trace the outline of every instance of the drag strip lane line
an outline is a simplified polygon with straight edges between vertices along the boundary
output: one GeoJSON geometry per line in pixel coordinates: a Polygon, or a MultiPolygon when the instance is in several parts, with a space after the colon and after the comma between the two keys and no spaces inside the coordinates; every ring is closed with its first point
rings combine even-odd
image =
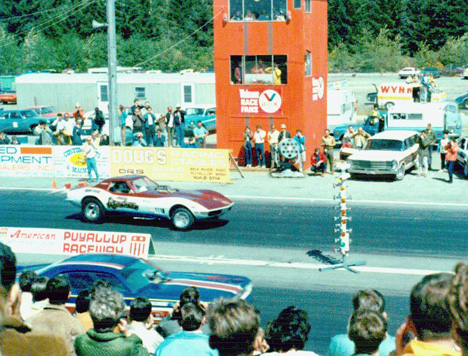
{"type": "MultiPolygon", "coordinates": [[[[379,204],[397,205],[438,206],[461,207],[468,207],[468,203],[459,203],[427,202],[416,202],[394,201],[389,201],[381,200],[383,201],[371,200],[363,200],[349,199],[349,203],[379,204]]],[[[290,201],[315,202],[337,202],[337,200],[326,198],[314,198],[292,197],[285,197],[263,196],[249,196],[229,195],[225,195],[231,199],[238,199],[261,200],[267,200],[290,201]]]]}
{"type": "MultiPolygon", "coordinates": [[[[212,264],[229,265],[236,265],[258,267],[288,268],[297,269],[302,269],[317,270],[320,268],[329,267],[333,265],[323,265],[308,263],[304,263],[292,262],[294,263],[254,260],[229,259],[223,258],[197,257],[183,256],[160,255],[149,255],[150,259],[168,261],[187,262],[214,265],[212,264]]],[[[402,275],[411,275],[422,276],[447,271],[426,270],[382,267],[364,266],[352,267],[360,272],[367,273],[391,274],[402,275]]]]}

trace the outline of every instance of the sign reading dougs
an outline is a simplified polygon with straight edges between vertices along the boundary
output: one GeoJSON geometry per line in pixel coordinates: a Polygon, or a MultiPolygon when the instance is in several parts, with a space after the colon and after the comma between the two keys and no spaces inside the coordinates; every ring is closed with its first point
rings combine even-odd
{"type": "Polygon", "coordinates": [[[249,87],[248,89],[239,89],[240,103],[240,114],[277,114],[282,115],[282,89],[280,88],[276,89],[254,88],[249,87]]]}
{"type": "Polygon", "coordinates": [[[9,246],[16,253],[26,253],[64,255],[74,255],[90,253],[105,253],[131,255],[137,257],[147,258],[149,253],[150,244],[152,244],[151,235],[147,234],[124,233],[101,231],[86,231],[55,229],[29,228],[22,228],[0,227],[0,241],[9,246]]]}
{"type": "Polygon", "coordinates": [[[111,176],[115,176],[129,174],[139,174],[146,175],[155,180],[186,181],[199,181],[224,183],[231,182],[229,170],[229,150],[215,149],[194,149],[166,148],[112,147],[110,160],[111,176]]]}

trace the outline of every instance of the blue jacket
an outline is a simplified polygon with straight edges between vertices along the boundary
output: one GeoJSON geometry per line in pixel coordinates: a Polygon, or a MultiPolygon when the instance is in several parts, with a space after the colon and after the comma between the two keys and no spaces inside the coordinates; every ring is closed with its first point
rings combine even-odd
{"type": "Polygon", "coordinates": [[[209,335],[199,332],[192,332],[182,331],[166,338],[157,349],[154,356],[178,356],[182,355],[187,356],[197,356],[201,355],[210,356],[218,356],[218,351],[210,348],[209,343],[209,335]]]}
{"type": "Polygon", "coordinates": [[[300,152],[303,152],[305,149],[305,137],[303,136],[300,137],[296,135],[294,138],[295,141],[299,144],[300,152]]]}

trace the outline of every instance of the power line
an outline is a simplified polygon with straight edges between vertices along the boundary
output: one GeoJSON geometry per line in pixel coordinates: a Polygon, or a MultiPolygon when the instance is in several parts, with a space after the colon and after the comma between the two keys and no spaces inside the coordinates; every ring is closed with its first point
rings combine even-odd
{"type": "Polygon", "coordinates": [[[200,31],[204,28],[209,24],[214,21],[215,18],[221,14],[225,10],[220,10],[219,12],[203,25],[184,38],[165,50],[142,62],[136,64],[135,66],[139,67],[148,62],[166,53],[187,40],[188,39],[200,31]]]}

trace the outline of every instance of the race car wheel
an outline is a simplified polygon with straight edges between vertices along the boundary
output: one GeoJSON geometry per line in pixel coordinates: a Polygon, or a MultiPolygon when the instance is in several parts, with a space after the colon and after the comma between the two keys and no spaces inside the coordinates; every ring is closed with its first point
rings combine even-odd
{"type": "Polygon", "coordinates": [[[404,177],[406,172],[406,167],[405,163],[402,163],[399,168],[395,177],[395,180],[399,181],[403,180],[404,177]]]}
{"type": "Polygon", "coordinates": [[[105,214],[105,210],[103,206],[97,199],[93,198],[88,198],[83,201],[82,206],[82,214],[85,220],[91,222],[98,222],[102,219],[105,214]]]}
{"type": "Polygon", "coordinates": [[[188,209],[182,207],[175,209],[171,217],[172,222],[175,228],[179,230],[185,230],[190,228],[194,222],[194,218],[192,214],[188,209]]]}

